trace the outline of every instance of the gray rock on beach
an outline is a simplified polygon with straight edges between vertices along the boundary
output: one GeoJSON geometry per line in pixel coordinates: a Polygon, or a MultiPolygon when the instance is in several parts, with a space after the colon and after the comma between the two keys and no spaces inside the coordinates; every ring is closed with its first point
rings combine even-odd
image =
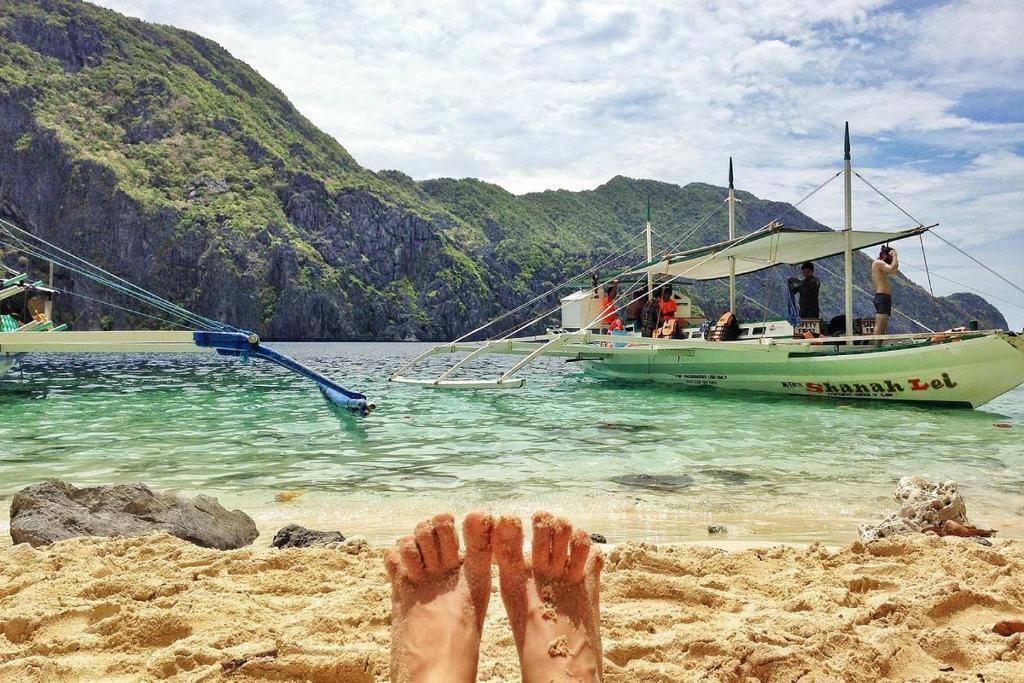
{"type": "Polygon", "coordinates": [[[289,524],[278,531],[271,542],[272,546],[278,548],[294,548],[345,542],[345,537],[340,531],[321,531],[309,529],[296,524],[289,524]]]}
{"type": "Polygon", "coordinates": [[[59,480],[54,479],[22,489],[13,497],[10,513],[10,533],[14,544],[26,543],[37,547],[70,538],[83,536],[130,537],[165,532],[199,546],[224,550],[248,546],[259,534],[252,519],[240,510],[228,511],[214,498],[201,495],[189,498],[170,493],[155,492],[142,483],[120,484],[80,488],[59,480]]]}
{"type": "Polygon", "coordinates": [[[895,487],[895,497],[900,509],[878,524],[865,524],[858,527],[861,541],[869,542],[897,535],[918,533],[927,528],[941,525],[947,520],[953,520],[962,524],[969,524],[964,501],[954,481],[932,483],[919,476],[902,477],[895,487]]]}

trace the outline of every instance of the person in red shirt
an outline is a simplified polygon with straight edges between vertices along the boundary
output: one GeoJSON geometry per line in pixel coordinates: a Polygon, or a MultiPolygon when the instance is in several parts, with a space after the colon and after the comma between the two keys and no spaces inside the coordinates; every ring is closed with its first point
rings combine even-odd
{"type": "Polygon", "coordinates": [[[662,322],[676,318],[677,304],[672,296],[672,291],[671,287],[666,285],[662,288],[659,303],[659,308],[662,322]]]}
{"type": "Polygon", "coordinates": [[[618,280],[614,279],[611,283],[605,290],[604,296],[601,301],[602,311],[600,322],[600,327],[606,327],[610,330],[622,329],[622,323],[617,314],[617,310],[615,304],[618,294],[618,280]]]}

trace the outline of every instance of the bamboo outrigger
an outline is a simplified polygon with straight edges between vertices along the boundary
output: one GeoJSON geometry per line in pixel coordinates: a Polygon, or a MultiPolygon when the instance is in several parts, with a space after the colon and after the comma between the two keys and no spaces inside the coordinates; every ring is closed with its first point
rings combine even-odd
{"type": "Polygon", "coordinates": [[[9,274],[0,284],[0,377],[8,372],[26,353],[213,353],[243,358],[261,358],[315,382],[324,397],[332,404],[354,414],[366,415],[377,407],[362,394],[348,389],[301,363],[262,344],[257,335],[193,313],[156,296],[50,244],[6,221],[0,220],[0,243],[51,262],[50,287],[40,281],[32,282],[25,273],[17,273],[5,267],[9,274]],[[52,319],[52,298],[59,292],[52,287],[52,266],[55,262],[72,271],[150,306],[167,315],[163,322],[189,322],[200,328],[186,331],[66,331],[66,325],[55,325],[52,319]]]}

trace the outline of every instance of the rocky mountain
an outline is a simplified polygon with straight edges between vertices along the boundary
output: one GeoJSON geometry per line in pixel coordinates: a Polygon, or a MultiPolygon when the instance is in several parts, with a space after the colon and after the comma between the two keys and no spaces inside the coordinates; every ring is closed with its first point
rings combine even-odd
{"type": "MultiPolygon", "coordinates": [[[[281,92],[217,44],[188,31],[139,21],[86,3],[69,0],[5,0],[0,6],[0,215],[74,253],[186,307],[275,339],[442,339],[456,337],[611,254],[640,245],[644,203],[649,196],[661,235],[678,239],[723,201],[725,189],[695,182],[685,186],[617,177],[589,192],[552,191],[518,196],[473,179],[416,181],[398,171],[372,172],[360,166],[342,146],[308,122],[281,92]]],[[[152,326],[152,320],[98,304],[94,299],[125,305],[116,295],[58,267],[56,285],[63,291],[56,314],[77,329],[152,326]]],[[[999,312],[978,297],[960,295],[934,300],[923,290],[902,277],[895,287],[898,308],[937,329],[975,318],[999,323],[999,312]]],[[[788,226],[827,230],[789,206],[744,194],[739,224],[754,230],[783,212],[788,226]]],[[[790,269],[777,269],[741,279],[744,295],[775,312],[786,313],[784,280],[790,269]]],[[[725,308],[726,292],[720,283],[706,283],[692,289],[695,301],[711,314],[725,308]]],[[[721,212],[692,234],[685,247],[720,240],[726,233],[721,212]]],[[[841,285],[822,273],[824,312],[841,313],[841,285]]],[[[557,304],[554,295],[521,312],[519,321],[557,304]]],[[[856,277],[867,290],[868,258],[857,256],[856,277]]],[[[763,317],[762,309],[744,298],[741,317],[763,317]]],[[[857,313],[870,313],[870,298],[858,296],[857,313]]],[[[43,269],[45,264],[22,261],[21,268],[43,269]]],[[[842,265],[822,263],[839,274],[842,265]]]]}

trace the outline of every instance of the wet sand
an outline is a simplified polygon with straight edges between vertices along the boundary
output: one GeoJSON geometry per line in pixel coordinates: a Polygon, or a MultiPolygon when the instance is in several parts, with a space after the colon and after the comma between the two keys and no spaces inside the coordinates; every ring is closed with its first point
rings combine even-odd
{"type": "MultiPolygon", "coordinates": [[[[607,682],[716,680],[725,681],[1015,681],[1024,680],[1024,645],[1020,634],[1004,637],[991,632],[996,621],[1024,618],[1024,543],[1012,540],[988,549],[966,539],[920,536],[864,546],[858,543],[833,550],[818,545],[724,551],[710,547],[624,543],[611,550],[601,588],[607,682]]],[[[38,551],[24,545],[0,548],[0,680],[207,681],[301,680],[355,682],[387,680],[390,600],[381,560],[383,549],[355,540],[325,548],[275,551],[264,536],[252,548],[224,552],[202,549],[165,535],[129,539],[72,539],[38,551]]],[[[518,681],[516,655],[500,598],[493,596],[484,630],[479,681],[518,681]]]]}
{"type": "MultiPolygon", "coordinates": [[[[656,543],[708,543],[728,548],[781,543],[804,544],[819,542],[835,547],[856,541],[858,524],[879,522],[895,508],[890,490],[876,504],[855,510],[831,509],[823,498],[821,508],[811,511],[800,508],[782,511],[775,501],[764,507],[739,506],[728,508],[707,505],[698,495],[681,499],[640,491],[634,495],[598,496],[563,493],[521,496],[511,500],[494,501],[486,508],[494,514],[515,514],[525,519],[539,508],[568,516],[580,526],[603,535],[611,542],[642,541],[656,543]],[[726,536],[708,536],[707,527],[711,524],[726,525],[726,536]]],[[[315,529],[338,530],[347,535],[363,535],[373,545],[389,544],[412,529],[416,522],[437,512],[440,499],[436,493],[395,496],[348,495],[314,490],[260,490],[241,495],[223,490],[183,490],[178,492],[190,496],[202,493],[216,497],[227,509],[240,509],[253,518],[261,534],[256,544],[265,546],[279,529],[292,522],[315,529]],[[275,499],[283,494],[285,501],[275,499]]],[[[1024,504],[1019,497],[1002,497],[990,490],[967,498],[970,520],[982,527],[999,529],[999,539],[1024,539],[1024,504]]],[[[8,530],[9,497],[0,499],[0,547],[11,545],[8,530]]],[[[471,509],[473,504],[451,499],[443,504],[460,517],[471,509]]]]}

